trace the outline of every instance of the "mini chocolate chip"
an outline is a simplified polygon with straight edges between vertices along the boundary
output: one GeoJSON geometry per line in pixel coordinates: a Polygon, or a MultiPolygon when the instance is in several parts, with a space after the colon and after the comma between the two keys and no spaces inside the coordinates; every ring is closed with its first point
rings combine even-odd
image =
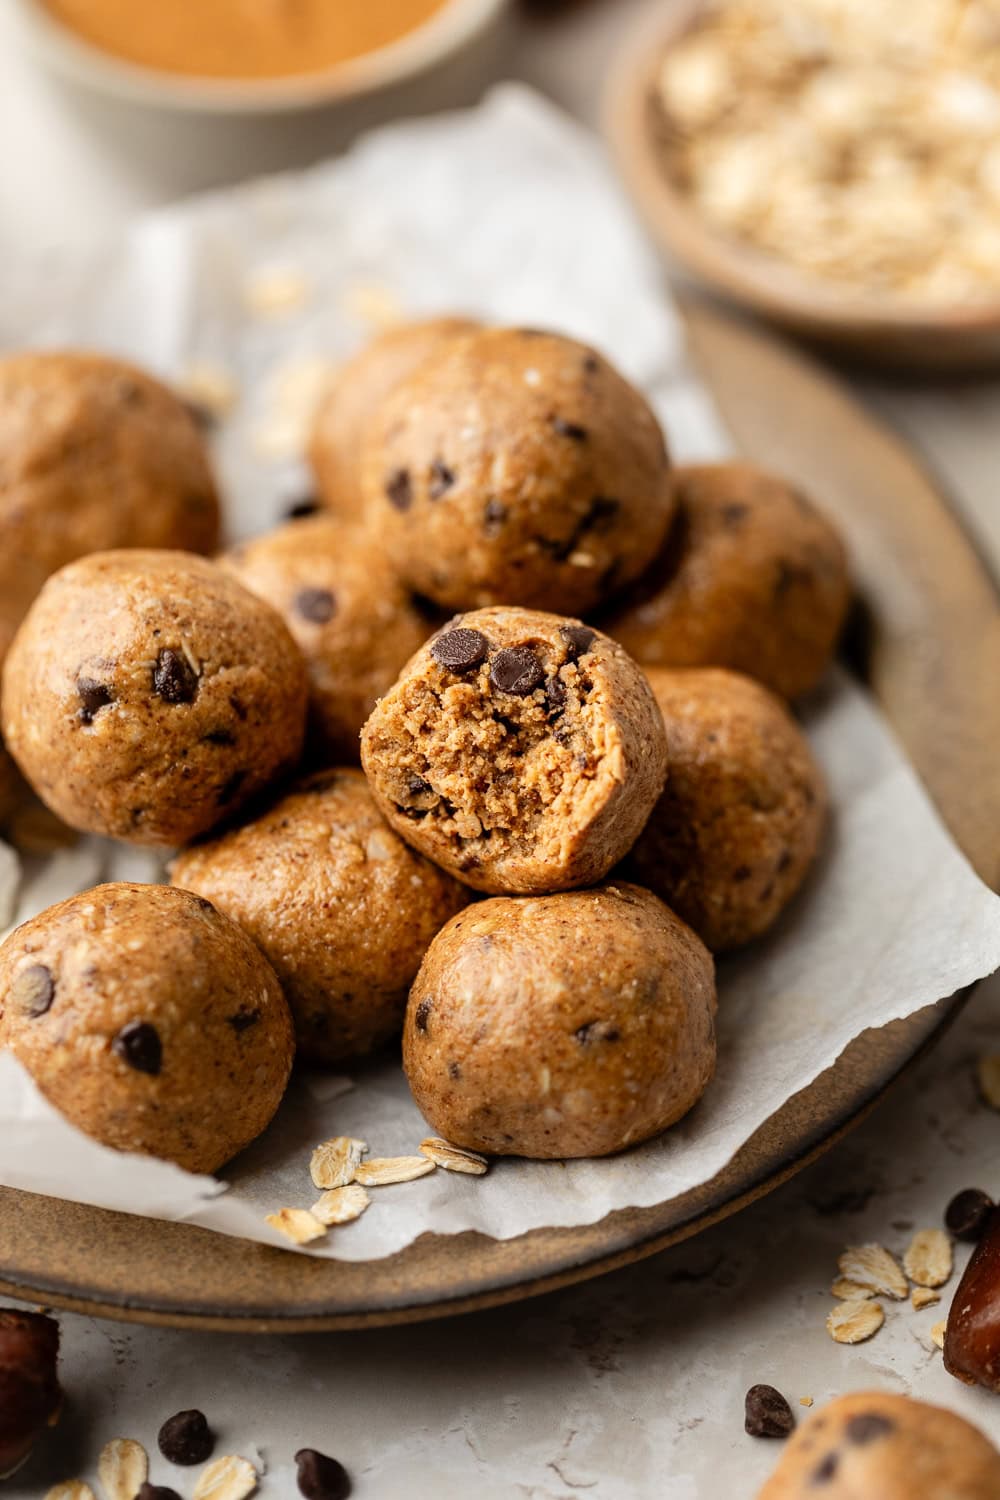
{"type": "Polygon", "coordinates": [[[587,354],[583,361],[583,368],[586,373],[590,374],[597,373],[600,367],[599,359],[594,354],[587,354]]]}
{"type": "Polygon", "coordinates": [[[553,430],[558,434],[577,442],[585,442],[588,438],[587,429],[580,425],[566,420],[559,416],[553,416],[550,420],[553,430]]]}
{"type": "Polygon", "coordinates": [[[230,706],[241,722],[245,722],[248,716],[248,710],[237,695],[231,695],[229,699],[230,706]]]}
{"type": "Polygon", "coordinates": [[[756,1384],[747,1391],[745,1399],[745,1419],[744,1424],[746,1433],[754,1437],[785,1438],[791,1433],[795,1425],[792,1410],[786,1398],[772,1386],[765,1384],[756,1384]]]}
{"type": "Polygon", "coordinates": [[[247,773],[244,769],[237,769],[227,780],[219,790],[217,799],[220,806],[231,802],[240,791],[246,779],[247,773]]]}
{"type": "Polygon", "coordinates": [[[336,599],[331,591],[321,588],[304,588],[297,593],[294,600],[294,609],[303,618],[311,623],[324,624],[332,619],[336,611],[336,599]]]}
{"type": "Polygon", "coordinates": [[[241,1034],[256,1025],[260,1018],[260,1011],[256,1009],[241,1008],[238,1012],[226,1018],[227,1022],[237,1034],[241,1034]]]}
{"type": "Polygon", "coordinates": [[[596,1020],[585,1024],[574,1031],[575,1040],[582,1045],[588,1045],[593,1042],[603,1041],[614,1042],[620,1040],[620,1032],[618,1028],[606,1020],[596,1020]]]}
{"type": "Polygon", "coordinates": [[[556,717],[564,712],[567,696],[566,687],[558,676],[552,675],[545,680],[544,689],[546,699],[549,705],[551,716],[556,717]]]}
{"type": "Polygon", "coordinates": [[[310,495],[294,502],[287,506],[284,513],[286,519],[291,520],[305,519],[314,515],[322,509],[321,503],[316,496],[310,495]]]}
{"type": "Polygon", "coordinates": [[[493,535],[507,518],[507,508],[497,498],[490,498],[484,508],[484,528],[488,534],[493,535]]]}
{"type": "Polygon", "coordinates": [[[445,632],[438,637],[431,647],[431,656],[440,666],[457,673],[471,671],[485,660],[490,645],[485,636],[478,630],[460,627],[445,632]]]}
{"type": "Polygon", "coordinates": [[[231,747],[235,745],[236,741],[234,734],[227,729],[221,728],[210,731],[203,736],[204,742],[219,746],[231,747]]]}
{"type": "Polygon", "coordinates": [[[566,661],[574,662],[589,651],[596,637],[596,633],[591,629],[583,625],[565,625],[559,627],[559,634],[566,647],[566,661]]]}
{"type": "Polygon", "coordinates": [[[134,1070],[153,1076],[159,1075],[162,1065],[162,1045],[158,1032],[150,1023],[135,1021],[126,1024],[113,1039],[112,1051],[134,1070]]]}
{"type": "Polygon", "coordinates": [[[11,1003],[28,1017],[37,1018],[48,1012],[54,1000],[55,987],[51,972],[46,965],[35,964],[22,971],[13,982],[10,992],[11,1003]]]}
{"type": "Polygon", "coordinates": [[[428,488],[428,495],[431,500],[439,499],[454,485],[456,478],[455,472],[439,458],[435,458],[430,467],[431,476],[428,488]]]}
{"type": "Polygon", "coordinates": [[[738,525],[745,519],[749,512],[747,505],[738,502],[723,505],[720,515],[723,522],[727,527],[733,527],[738,525]]]}
{"type": "Polygon", "coordinates": [[[454,1061],[450,1061],[448,1064],[448,1073],[450,1078],[454,1080],[458,1080],[462,1074],[458,1063],[454,1061]]]}
{"type": "Polygon", "coordinates": [[[810,1477],[810,1483],[815,1486],[827,1483],[834,1477],[838,1466],[838,1455],[835,1451],[827,1454],[821,1462],[813,1471],[810,1477]]]}
{"type": "Polygon", "coordinates": [[[351,1494],[351,1482],[346,1470],[338,1461],[314,1450],[302,1449],[295,1454],[298,1489],[307,1500],[344,1500],[351,1494]]]}
{"type": "Polygon", "coordinates": [[[391,472],[385,480],[385,492],[388,499],[393,506],[401,512],[407,511],[411,506],[413,497],[412,492],[412,486],[409,471],[401,468],[391,472]]]}
{"type": "Polygon", "coordinates": [[[143,1483],[135,1496],[135,1500],[182,1500],[177,1492],[171,1488],[164,1486],[157,1486],[147,1482],[143,1483]]]}
{"type": "Polygon", "coordinates": [[[215,1439],[205,1416],[199,1409],[179,1411],[163,1424],[158,1435],[158,1446],[163,1457],[172,1463],[182,1466],[193,1466],[205,1462],[214,1451],[215,1439]]]}
{"type": "Polygon", "coordinates": [[[895,1425],[892,1420],[878,1413],[863,1413],[851,1417],[847,1422],[845,1430],[847,1440],[858,1446],[863,1446],[884,1436],[893,1431],[895,1425]]]}
{"type": "Polygon", "coordinates": [[[960,1192],[951,1199],[945,1213],[945,1225],[955,1237],[965,1242],[974,1242],[982,1236],[995,1205],[990,1196],[979,1188],[970,1188],[960,1192]]]}
{"type": "Polygon", "coordinates": [[[211,901],[199,895],[195,895],[193,899],[200,909],[210,915],[216,915],[216,909],[211,901]]]}
{"type": "Polygon", "coordinates": [[[428,1021],[432,1008],[433,1003],[431,999],[425,998],[419,1002],[416,1008],[415,1015],[415,1024],[418,1030],[426,1033],[428,1026],[428,1021]]]}
{"type": "Polygon", "coordinates": [[[732,880],[736,883],[742,883],[751,878],[753,872],[750,866],[744,865],[740,865],[733,871],[732,880]]]}
{"type": "Polygon", "coordinates": [[[535,690],[545,679],[544,669],[539,659],[531,649],[525,646],[504,648],[494,656],[490,665],[490,681],[497,690],[516,696],[526,696],[535,690]]]}
{"type": "Polygon", "coordinates": [[[159,652],[152,676],[152,691],[166,702],[176,705],[187,704],[193,701],[198,692],[199,678],[184,655],[165,647],[159,652]]]}
{"type": "Polygon", "coordinates": [[[776,874],[782,874],[791,866],[793,859],[792,852],[788,849],[784,849],[779,858],[776,867],[776,874]]]}
{"type": "Polygon", "coordinates": [[[76,689],[81,705],[77,715],[82,723],[89,725],[100,710],[114,702],[114,694],[110,687],[87,677],[81,677],[77,680],[76,689]]]}

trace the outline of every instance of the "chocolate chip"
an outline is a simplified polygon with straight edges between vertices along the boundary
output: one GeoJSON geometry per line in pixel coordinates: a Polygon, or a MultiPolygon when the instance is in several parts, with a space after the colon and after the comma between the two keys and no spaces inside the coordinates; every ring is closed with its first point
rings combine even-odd
{"type": "Polygon", "coordinates": [[[838,1466],[838,1454],[830,1451],[813,1471],[810,1477],[810,1483],[815,1486],[827,1483],[834,1477],[838,1466]]]}
{"type": "Polygon", "coordinates": [[[156,1029],[148,1023],[135,1021],[125,1025],[113,1039],[112,1050],[132,1069],[153,1076],[159,1075],[162,1065],[162,1044],[156,1029]]]}
{"type": "Polygon", "coordinates": [[[237,1034],[241,1034],[256,1025],[260,1018],[260,1010],[245,1007],[227,1018],[227,1022],[237,1034]]]}
{"type": "Polygon", "coordinates": [[[438,637],[431,647],[431,656],[440,666],[457,673],[471,671],[485,659],[490,645],[485,636],[478,630],[460,627],[445,632],[438,637]]]}
{"type": "Polygon", "coordinates": [[[205,1416],[199,1409],[179,1411],[162,1425],[157,1439],[160,1452],[169,1462],[182,1466],[193,1466],[205,1462],[214,1451],[215,1439],[205,1416]]]}
{"type": "Polygon", "coordinates": [[[550,717],[557,717],[564,712],[567,696],[566,687],[558,676],[552,675],[545,679],[544,691],[550,712],[550,717]]]}
{"type": "Polygon", "coordinates": [[[488,535],[494,535],[506,519],[508,514],[507,509],[497,498],[490,498],[484,508],[484,528],[488,535]]]}
{"type": "Polygon", "coordinates": [[[957,1193],[949,1203],[945,1212],[945,1225],[957,1239],[968,1242],[974,1242],[982,1236],[995,1205],[990,1196],[979,1188],[970,1188],[957,1193]]]}
{"type": "Polygon", "coordinates": [[[592,498],[588,512],[586,529],[590,529],[609,521],[618,514],[621,508],[621,502],[617,499],[605,496],[599,495],[592,498]]]}
{"type": "Polygon", "coordinates": [[[204,431],[209,431],[215,428],[217,424],[217,418],[215,414],[208,406],[189,398],[184,400],[183,404],[188,414],[198,427],[204,431]]]}
{"type": "Polygon", "coordinates": [[[235,737],[232,732],[227,729],[221,728],[210,731],[203,736],[204,742],[219,746],[231,747],[235,745],[236,741],[235,737]]]}
{"type": "Polygon", "coordinates": [[[586,1045],[599,1041],[614,1042],[620,1040],[620,1032],[618,1028],[606,1020],[596,1020],[585,1024],[575,1030],[574,1037],[579,1044],[586,1045]]]}
{"type": "Polygon", "coordinates": [[[401,512],[407,511],[411,506],[413,497],[411,480],[408,469],[398,469],[391,472],[385,482],[385,492],[388,499],[393,506],[401,512]]]}
{"type": "Polygon", "coordinates": [[[417,1029],[422,1032],[426,1033],[428,1028],[428,1022],[433,1003],[431,999],[425,998],[419,1002],[416,1008],[415,1015],[415,1024],[417,1029]]]}
{"type": "Polygon", "coordinates": [[[153,693],[166,702],[176,705],[187,704],[193,701],[198,691],[199,679],[186,657],[166,647],[159,652],[152,676],[153,693]]]}
{"type": "Polygon", "coordinates": [[[164,1486],[156,1486],[147,1481],[142,1484],[134,1500],[182,1500],[177,1492],[171,1488],[164,1486]]]}
{"type": "Polygon", "coordinates": [[[723,505],[720,515],[724,525],[728,527],[734,527],[742,523],[749,512],[748,505],[738,502],[723,505]]]}
{"type": "Polygon", "coordinates": [[[878,1413],[862,1413],[849,1418],[845,1430],[847,1441],[858,1446],[864,1446],[892,1432],[895,1424],[888,1418],[878,1413]]]}
{"type": "Polygon", "coordinates": [[[553,416],[550,420],[551,426],[556,433],[577,442],[585,442],[588,438],[587,429],[578,424],[570,422],[559,416],[553,416]]]}
{"type": "Polygon", "coordinates": [[[417,775],[412,775],[408,778],[407,789],[410,795],[415,797],[425,795],[434,791],[431,784],[421,777],[417,775]]]}
{"type": "Polygon", "coordinates": [[[319,512],[322,508],[321,503],[316,496],[310,495],[294,502],[287,506],[284,513],[286,519],[291,521],[308,518],[319,512]]]}
{"type": "Polygon", "coordinates": [[[450,1079],[457,1080],[461,1077],[461,1072],[459,1064],[453,1060],[448,1063],[448,1072],[450,1079]]]}
{"type": "Polygon", "coordinates": [[[756,1384],[747,1391],[745,1399],[745,1418],[744,1425],[746,1433],[754,1437],[785,1438],[791,1433],[795,1425],[792,1410],[786,1398],[772,1386],[765,1384],[756,1384]]]}
{"type": "Polygon", "coordinates": [[[336,600],[334,594],[325,588],[304,588],[296,594],[293,607],[300,616],[311,623],[324,624],[332,619],[336,611],[336,600]]]}
{"type": "Polygon", "coordinates": [[[51,972],[45,965],[35,964],[22,971],[14,981],[10,991],[10,1000],[13,1005],[28,1017],[37,1018],[48,1012],[54,1000],[55,987],[51,972]]]}
{"type": "Polygon", "coordinates": [[[740,865],[733,870],[732,877],[733,883],[742,883],[751,878],[753,872],[750,866],[744,865],[740,865]]]}
{"type": "Polygon", "coordinates": [[[231,775],[219,790],[217,799],[220,806],[224,805],[232,801],[240,791],[246,779],[247,772],[240,768],[231,775]]]}
{"type": "Polygon", "coordinates": [[[346,1470],[338,1461],[314,1450],[302,1449],[295,1454],[298,1489],[307,1500],[344,1500],[351,1494],[351,1482],[346,1470]]]}
{"type": "Polygon", "coordinates": [[[431,476],[428,488],[428,495],[431,500],[439,499],[454,485],[456,478],[455,472],[439,458],[435,458],[430,467],[431,476]]]}
{"type": "Polygon", "coordinates": [[[583,361],[583,368],[586,373],[590,374],[597,373],[600,368],[600,361],[594,354],[587,354],[583,361]]]}
{"type": "Polygon", "coordinates": [[[490,679],[493,686],[500,691],[517,696],[526,696],[535,690],[545,679],[544,669],[539,659],[526,645],[502,649],[493,658],[490,665],[490,679]]]}
{"type": "Polygon", "coordinates": [[[596,637],[596,633],[591,629],[582,625],[565,625],[559,627],[559,634],[566,647],[566,660],[573,663],[589,651],[596,637]]]}
{"type": "Polygon", "coordinates": [[[231,695],[229,699],[230,706],[241,722],[245,722],[248,716],[248,711],[246,707],[236,695],[231,695]]]}
{"type": "Polygon", "coordinates": [[[114,692],[106,685],[85,676],[77,679],[76,688],[81,704],[78,717],[82,723],[89,725],[100,710],[114,702],[114,692]]]}

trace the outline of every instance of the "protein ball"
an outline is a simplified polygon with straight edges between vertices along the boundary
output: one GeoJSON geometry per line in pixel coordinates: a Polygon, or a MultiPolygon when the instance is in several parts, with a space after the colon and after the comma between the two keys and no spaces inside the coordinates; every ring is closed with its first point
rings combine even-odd
{"type": "Polygon", "coordinates": [[[994,1500],[1000,1492],[1000,1454],[979,1430],[953,1412],[903,1396],[868,1391],[838,1398],[810,1416],[788,1441],[777,1469],[758,1494],[758,1500],[850,1500],[871,1496],[873,1500],[974,1500],[994,1500]]]}
{"type": "Polygon", "coordinates": [[[27,616],[10,651],[3,673],[3,734],[12,755],[43,801],[71,827],[143,844],[176,845],[200,835],[230,816],[298,760],[305,730],[307,679],[301,654],[278,614],[215,564],[188,554],[137,550],[97,554],[69,565],[49,580],[27,616]]]}
{"type": "Polygon", "coordinates": [[[329,1064],[367,1053],[396,1035],[401,1027],[409,988],[432,936],[471,898],[463,886],[411,849],[384,823],[360,771],[346,769],[319,773],[285,796],[256,821],[182,853],[171,865],[172,881],[207,898],[249,933],[274,966],[292,1009],[301,1056],[329,1064]]]}
{"type": "Polygon", "coordinates": [[[603,620],[603,625],[643,666],[721,666],[747,673],[787,699],[802,695],[817,683],[831,661],[851,597],[845,549],[834,528],[795,487],[746,463],[731,463],[679,469],[676,474],[677,520],[663,553],[634,591],[634,599],[603,620]]]}
{"type": "Polygon", "coordinates": [[[316,413],[307,453],[324,503],[341,516],[359,518],[364,508],[359,466],[359,453],[365,426],[391,391],[438,349],[457,336],[471,331],[478,325],[468,319],[452,316],[402,324],[381,334],[335,372],[316,413]]]}
{"type": "Polygon", "coordinates": [[[760,684],[742,675],[719,669],[667,671],[648,669],[648,678],[665,722],[670,773],[663,792],[630,855],[627,868],[634,878],[654,891],[693,928],[712,951],[728,950],[758,937],[772,925],[800,887],[818,852],[828,806],[824,780],[804,735],[783,703],[760,684]]]}
{"type": "Polygon", "coordinates": [[[519,605],[585,614],[639,575],[664,539],[674,509],[669,462],[661,430],[647,401],[592,349],[558,335],[511,329],[488,329],[449,342],[393,390],[367,428],[361,457],[366,508],[401,576],[415,589],[443,607],[461,609],[493,604],[519,605]]]}
{"type": "Polygon", "coordinates": [[[667,764],[663,719],[645,677],[619,645],[578,622],[520,609],[494,608],[457,617],[418,652],[369,719],[362,735],[362,759],[375,799],[388,821],[411,845],[476,889],[498,893],[546,892],[595,883],[625,854],[639,834],[663,786],[667,764]]]}
{"type": "Polygon", "coordinates": [[[269,1123],[283,1096],[293,1060],[292,1018],[273,970],[249,936],[200,897],[164,886],[117,883],[99,886],[53,906],[16,929],[0,947],[0,1041],[25,1066],[44,1095],[76,1127],[108,1147],[168,1159],[194,1172],[213,1172],[256,1138],[269,1123]]]}
{"type": "Polygon", "coordinates": [[[648,891],[625,883],[542,897],[486,900],[453,919],[432,942],[411,992],[404,1033],[404,1067],[417,1104],[434,1129],[454,1145],[492,1154],[548,1158],[605,1156],[653,1136],[683,1116],[700,1098],[715,1070],[715,996],[713,959],[695,934],[648,891]]]}
{"type": "Polygon", "coordinates": [[[391,686],[404,664],[430,634],[431,627],[396,576],[373,534],[332,517],[325,516],[293,523],[239,547],[221,560],[222,565],[281,614],[304,656],[309,677],[311,736],[320,752],[333,761],[358,761],[360,730],[381,695],[391,686]]]}

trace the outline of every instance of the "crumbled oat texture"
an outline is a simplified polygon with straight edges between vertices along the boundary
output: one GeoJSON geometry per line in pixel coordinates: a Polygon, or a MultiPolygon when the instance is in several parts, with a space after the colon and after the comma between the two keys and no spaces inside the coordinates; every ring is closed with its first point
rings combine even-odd
{"type": "Polygon", "coordinates": [[[834,0],[715,0],[664,56],[653,95],[665,171],[713,228],[781,261],[803,287],[914,304],[946,306],[997,300],[1000,282],[1000,20],[994,0],[882,0],[872,5],[834,0]]]}
{"type": "Polygon", "coordinates": [[[131,1439],[115,1439],[108,1443],[101,1452],[98,1464],[98,1478],[106,1500],[135,1500],[137,1493],[148,1477],[148,1456],[141,1444],[131,1439]]]}
{"type": "Polygon", "coordinates": [[[941,1300],[939,1292],[931,1288],[923,1286],[915,1286],[912,1291],[910,1299],[912,1307],[918,1311],[936,1304],[941,1300]]]}
{"type": "Polygon", "coordinates": [[[326,1225],[308,1209],[283,1208],[275,1213],[265,1216],[267,1224],[297,1245],[304,1245],[322,1237],[326,1232],[326,1225]]]}
{"type": "Polygon", "coordinates": [[[212,1462],[200,1474],[193,1493],[193,1500],[244,1500],[256,1490],[259,1477],[255,1468],[249,1461],[239,1456],[227,1455],[212,1462]]]}
{"type": "Polygon", "coordinates": [[[310,737],[319,764],[358,762],[360,730],[379,699],[394,683],[401,669],[431,633],[432,626],[399,581],[374,534],[329,514],[295,521],[234,548],[220,559],[222,566],[281,615],[305,659],[309,679],[310,737]]]}
{"type": "Polygon", "coordinates": [[[990,1054],[979,1058],[977,1065],[977,1080],[980,1093],[985,1103],[994,1109],[1000,1110],[1000,1054],[990,1054]]]}
{"type": "Polygon", "coordinates": [[[667,757],[664,723],[646,677],[618,644],[575,621],[515,608],[493,608],[456,617],[411,660],[393,689],[381,701],[362,732],[362,759],[375,799],[392,826],[415,848],[474,888],[490,892],[532,893],[566,889],[599,882],[632,846],[664,785],[667,757]]]}
{"type": "Polygon", "coordinates": [[[663,899],[716,953],[745,944],[769,929],[800,888],[819,850],[827,809],[826,782],[803,733],[782,701],[759,683],[743,675],[719,669],[665,671],[649,667],[646,672],[665,722],[668,750],[668,782],[628,860],[628,873],[663,899]]]}
{"type": "Polygon", "coordinates": [[[115,883],[96,887],[47,909],[15,930],[0,947],[0,1047],[9,1047],[48,1099],[77,1128],[110,1147],[169,1159],[194,1172],[213,1172],[259,1135],[277,1111],[291,1070],[293,1050],[292,1022],[276,976],[250,937],[201,898],[163,885],[115,883]]]}
{"type": "Polygon", "coordinates": [[[81,1480],[69,1480],[57,1484],[47,1491],[44,1500],[97,1500],[90,1485],[81,1480]]]}
{"type": "Polygon", "coordinates": [[[375,1187],[407,1182],[431,1173],[435,1170],[435,1162],[424,1155],[389,1158],[374,1158],[359,1165],[356,1170],[355,1181],[365,1187],[375,1187]]]}
{"type": "Polygon", "coordinates": [[[491,1155],[555,1158],[608,1155],[657,1134],[685,1114],[702,1094],[714,1071],[716,1001],[712,958],[695,934],[648,891],[621,881],[613,886],[527,899],[499,898],[476,904],[450,922],[432,943],[411,992],[404,1034],[404,1066],[420,1112],[448,1143],[491,1155]]]}
{"type": "Polygon", "coordinates": [[[947,1319],[943,1319],[933,1324],[930,1330],[930,1336],[932,1341],[937,1348],[943,1350],[947,1325],[947,1319]]]}
{"type": "Polygon", "coordinates": [[[310,1168],[313,1183],[317,1188],[328,1190],[336,1189],[352,1182],[358,1165],[368,1150],[367,1143],[359,1139],[341,1136],[317,1145],[312,1154],[310,1168]]]}
{"type": "Polygon", "coordinates": [[[591,610],[638,576],[664,540],[674,509],[669,460],[657,418],[643,396],[594,350],[564,337],[535,330],[491,328],[447,341],[389,394],[365,430],[361,458],[364,505],[399,573],[411,587],[448,610],[506,603],[576,614],[591,610]]]}
{"type": "Polygon", "coordinates": [[[324,1192],[311,1209],[313,1216],[323,1225],[328,1227],[348,1223],[360,1217],[370,1204],[371,1199],[363,1186],[355,1181],[350,1183],[324,1192]]]}
{"type": "Polygon", "coordinates": [[[826,1318],[826,1327],[834,1341],[844,1344],[856,1344],[871,1338],[882,1327],[885,1318],[884,1309],[880,1303],[866,1299],[854,1299],[837,1304],[826,1318]]]}
{"type": "Polygon", "coordinates": [[[754,677],[784,698],[796,698],[813,688],[829,666],[849,606],[851,589],[845,547],[832,525],[797,487],[744,461],[683,467],[675,471],[674,491],[679,513],[665,546],[624,600],[602,616],[602,626],[645,667],[727,667],[754,677]]]}
{"type": "Polygon", "coordinates": [[[463,908],[471,897],[466,887],[408,846],[385,822],[359,769],[322,771],[295,786],[256,819],[184,851],[171,865],[171,881],[205,897],[248,932],[274,967],[293,1012],[300,1055],[324,1064],[368,1054],[400,1032],[410,985],[430,941],[446,920],[463,908]]]}
{"type": "Polygon", "coordinates": [[[334,372],[328,380],[316,410],[307,453],[324,503],[340,515],[357,518],[364,510],[359,461],[363,432],[391,391],[445,343],[476,328],[476,323],[460,317],[450,316],[392,326],[334,372]]]}
{"type": "Polygon", "coordinates": [[[301,653],[278,614],[214,563],[185,552],[137,550],[97,553],[68,565],[44,584],[8,656],[3,671],[3,735],[14,758],[43,801],[72,828],[142,844],[174,846],[204,833],[239,809],[298,761],[305,729],[307,682],[301,653]]]}
{"type": "Polygon", "coordinates": [[[419,1151],[445,1170],[472,1175],[485,1175],[489,1166],[487,1159],[479,1154],[456,1147],[439,1137],[430,1137],[421,1142],[419,1151]]]}
{"type": "Polygon", "coordinates": [[[953,1267],[953,1253],[950,1237],[937,1227],[917,1231],[906,1251],[903,1260],[903,1267],[909,1279],[920,1287],[937,1288],[945,1284],[951,1276],[953,1267]]]}
{"type": "Polygon", "coordinates": [[[905,1300],[910,1293],[907,1281],[895,1257],[883,1247],[877,1244],[868,1244],[860,1246],[849,1247],[839,1256],[838,1267],[842,1276],[880,1294],[886,1295],[897,1300],[905,1300]]]}
{"type": "Polygon", "coordinates": [[[869,1288],[843,1277],[838,1277],[831,1285],[830,1294],[839,1301],[862,1300],[875,1295],[874,1289],[869,1288]]]}

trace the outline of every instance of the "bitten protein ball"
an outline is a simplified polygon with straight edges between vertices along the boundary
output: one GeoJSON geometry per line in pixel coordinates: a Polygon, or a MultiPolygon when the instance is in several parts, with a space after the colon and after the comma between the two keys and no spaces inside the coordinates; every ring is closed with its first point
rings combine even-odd
{"type": "Polygon", "coordinates": [[[633,877],[656,892],[715,951],[732,948],[759,936],[771,926],[799,888],[818,852],[827,806],[824,781],[806,739],[782,701],[749,677],[719,669],[664,671],[649,668],[648,677],[665,722],[670,770],[666,786],[627,863],[633,877]]]}
{"type": "Polygon", "coordinates": [[[401,576],[415,589],[447,609],[505,603],[584,614],[638,576],[664,539],[673,510],[669,462],[661,430],[647,401],[596,352],[565,337],[526,330],[488,329],[449,342],[392,391],[366,429],[361,463],[366,508],[401,576]]]}
{"type": "Polygon", "coordinates": [[[298,761],[304,733],[307,696],[305,664],[279,615],[216,565],[191,554],[135,550],[96,554],[71,564],[50,579],[32,607],[8,655],[3,674],[3,731],[9,750],[42,800],[71,827],[143,844],[178,844],[211,830],[298,761]]]}
{"type": "Polygon", "coordinates": [[[453,316],[402,324],[383,333],[337,370],[330,382],[316,414],[309,444],[308,456],[324,503],[341,516],[359,518],[364,508],[359,468],[360,447],[366,424],[389,393],[443,345],[459,335],[474,330],[477,325],[469,319],[453,316]]]}
{"type": "Polygon", "coordinates": [[[163,385],[129,364],[101,355],[70,352],[33,352],[0,358],[0,647],[0,661],[18,623],[47,576],[78,556],[119,547],[166,547],[208,553],[219,545],[219,501],[201,432],[184,403],[163,385]]]}
{"type": "Polygon", "coordinates": [[[633,600],[603,619],[602,626],[644,666],[726,666],[758,679],[785,698],[794,698],[814,687],[831,661],[851,597],[845,550],[835,530],[800,492],[783,481],[741,462],[680,469],[676,475],[677,521],[661,557],[636,588],[633,600]]]}
{"type": "Polygon", "coordinates": [[[182,853],[170,867],[173,883],[203,895],[250,934],[275,968],[293,1012],[301,1056],[329,1064],[368,1053],[400,1032],[409,987],[433,935],[471,899],[467,889],[409,848],[382,820],[360,770],[322,771],[293,790],[256,821],[182,853]]]}
{"type": "Polygon", "coordinates": [[[399,581],[373,534],[328,515],[293,523],[236,548],[221,560],[222,565],[280,613],[304,655],[309,676],[311,737],[328,760],[357,762],[360,730],[381,695],[391,686],[404,664],[430,634],[433,628],[399,581]]]}
{"type": "Polygon", "coordinates": [[[404,1034],[404,1066],[417,1104],[434,1129],[456,1145],[493,1154],[557,1158],[607,1155],[653,1136],[683,1116],[702,1095],[715,1069],[715,992],[712,957],[692,931],[647,890],[623,883],[545,897],[485,900],[452,920],[432,943],[412,989],[404,1034]]]}
{"type": "Polygon", "coordinates": [[[880,1500],[991,1500],[1000,1494],[1000,1453],[977,1428],[952,1412],[903,1396],[874,1391],[840,1397],[814,1413],[786,1443],[778,1468],[758,1493],[758,1500],[880,1500]]]}
{"type": "Polygon", "coordinates": [[[192,1171],[214,1171],[247,1145],[268,1125],[284,1093],[293,1060],[292,1019],[273,970],[249,937],[200,897],[164,886],[118,883],[98,886],[46,910],[17,929],[0,948],[0,1045],[9,1047],[53,1105],[82,1132],[115,1149],[166,1158],[192,1171]]]}
{"type": "Polygon", "coordinates": [[[375,799],[390,823],[410,844],[478,890],[532,894],[598,882],[635,842],[663,786],[667,765],[664,723],[646,678],[619,645],[578,622],[520,609],[495,608],[457,617],[419,651],[372,714],[362,734],[362,759],[375,799]]]}

